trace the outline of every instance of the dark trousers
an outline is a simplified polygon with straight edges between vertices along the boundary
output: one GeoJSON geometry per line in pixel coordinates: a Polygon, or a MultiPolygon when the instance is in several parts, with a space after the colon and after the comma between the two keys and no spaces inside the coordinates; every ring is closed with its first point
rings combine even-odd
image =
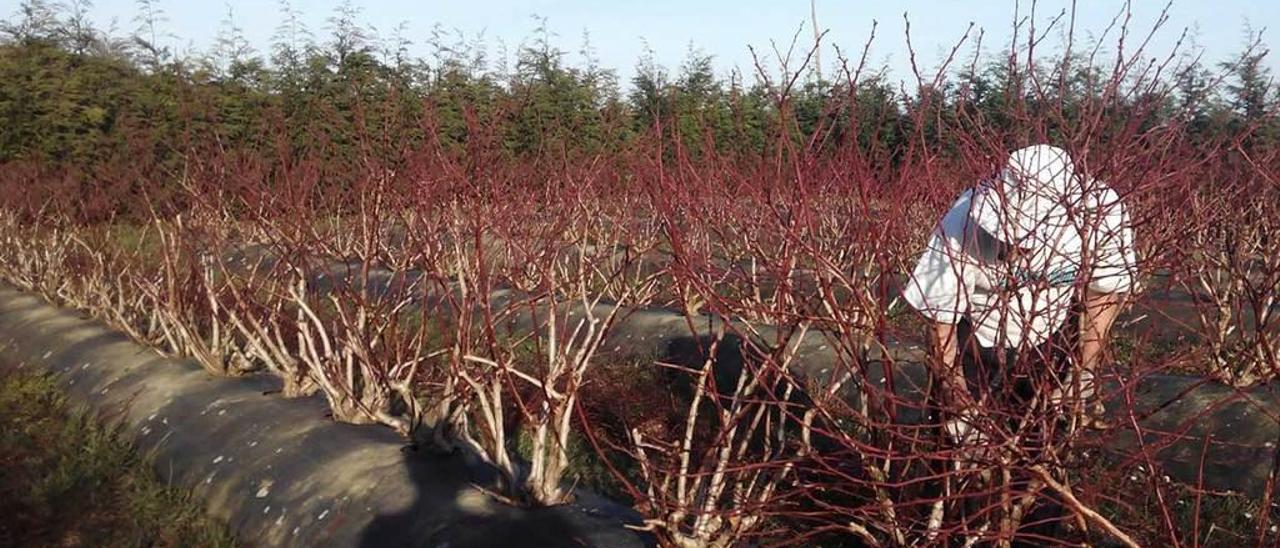
{"type": "MultiPolygon", "coordinates": [[[[985,403],[984,410],[1006,421],[1012,430],[1022,430],[1021,440],[1025,450],[1048,443],[1047,437],[1055,436],[1035,422],[1023,425],[1023,418],[1037,392],[1051,390],[1050,385],[1070,378],[1072,358],[1077,352],[1078,315],[1073,311],[1060,329],[1042,344],[1022,349],[995,349],[982,347],[973,335],[972,326],[966,319],[957,328],[957,343],[969,390],[976,400],[985,403]]],[[[1057,538],[1062,535],[1061,524],[1069,517],[1062,506],[1050,499],[1043,499],[1032,507],[1017,532],[1024,540],[1015,540],[1014,546],[1039,546],[1039,542],[1025,539],[1057,538]]]]}
{"type": "Polygon", "coordinates": [[[1035,395],[1037,388],[1069,378],[1071,360],[1077,351],[1078,315],[1073,311],[1061,327],[1043,343],[1018,349],[1012,348],[984,348],[974,335],[972,324],[965,318],[957,327],[957,348],[970,392],[979,401],[986,401],[997,409],[1012,411],[1028,403],[1035,395]]]}

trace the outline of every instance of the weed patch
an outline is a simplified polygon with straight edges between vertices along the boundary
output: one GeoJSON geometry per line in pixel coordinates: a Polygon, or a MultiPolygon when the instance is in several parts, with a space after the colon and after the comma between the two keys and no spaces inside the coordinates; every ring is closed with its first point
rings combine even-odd
{"type": "Polygon", "coordinates": [[[0,517],[0,546],[176,546],[229,547],[237,544],[225,527],[208,517],[185,493],[155,478],[149,465],[115,429],[101,427],[92,417],[71,408],[56,386],[54,377],[0,369],[0,517]]]}

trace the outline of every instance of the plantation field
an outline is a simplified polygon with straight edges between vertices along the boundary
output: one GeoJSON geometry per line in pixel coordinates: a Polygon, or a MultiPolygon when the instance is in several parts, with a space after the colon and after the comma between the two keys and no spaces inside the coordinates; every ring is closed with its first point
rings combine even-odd
{"type": "MultiPolygon", "coordinates": [[[[670,546],[1274,545],[1280,432],[1280,97],[1255,42],[1233,62],[1211,66],[1180,52],[1148,52],[1126,20],[1084,51],[1060,17],[1046,28],[1016,26],[1007,56],[963,55],[959,43],[935,73],[897,84],[844,52],[829,80],[808,68],[815,52],[792,46],[777,75],[760,67],[754,85],[716,78],[709,57],[693,57],[677,78],[644,64],[625,98],[607,69],[569,66],[546,40],[520,49],[514,73],[489,71],[475,51],[439,45],[435,61],[391,63],[351,33],[327,46],[281,47],[271,62],[187,63],[153,47],[120,51],[103,33],[73,34],[54,15],[45,24],[6,25],[0,49],[0,108],[15,121],[0,128],[0,281],[91,317],[166,355],[188,358],[219,378],[270,375],[281,380],[280,398],[323,398],[334,421],[394,429],[414,448],[479,460],[500,478],[494,500],[525,507],[557,506],[591,490],[635,508],[651,538],[670,546]],[[1030,344],[1000,370],[965,370],[975,408],[945,403],[925,322],[902,298],[917,262],[957,195],[1002,173],[1013,150],[1044,142],[1066,150],[1082,192],[1115,191],[1134,241],[1133,290],[1125,292],[1098,371],[1105,412],[1094,418],[1079,397],[1080,344],[1058,345],[1068,366],[1055,372],[1030,344]],[[971,412],[976,438],[961,444],[942,431],[941,418],[971,412]],[[1063,35],[1065,50],[1046,53],[1039,41],[1063,35]]],[[[179,514],[175,531],[216,544],[226,540],[179,514]]],[[[45,379],[4,379],[4,391],[30,392],[45,379]]],[[[1086,276],[1072,275],[1073,303],[1089,293],[1086,276]]]]}

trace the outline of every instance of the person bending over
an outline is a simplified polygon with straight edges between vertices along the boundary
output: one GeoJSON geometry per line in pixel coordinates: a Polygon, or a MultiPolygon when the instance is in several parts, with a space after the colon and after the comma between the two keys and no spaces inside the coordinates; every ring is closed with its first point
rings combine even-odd
{"type": "Polygon", "coordinates": [[[936,390],[935,402],[947,415],[943,430],[954,444],[969,443],[980,435],[972,425],[996,387],[1016,393],[1023,403],[1039,397],[1065,412],[1084,410],[1084,418],[1095,419],[1102,411],[1096,386],[1097,372],[1112,324],[1135,283],[1133,237],[1128,215],[1118,195],[1104,184],[1077,174],[1066,152],[1050,145],[1036,145],[1014,151],[997,175],[963,192],[938,224],[903,291],[904,300],[927,319],[931,351],[930,372],[936,390]],[[975,391],[965,377],[966,367],[979,378],[994,379],[975,391]],[[1053,387],[1049,394],[1040,394],[1046,384],[1053,387]]]}

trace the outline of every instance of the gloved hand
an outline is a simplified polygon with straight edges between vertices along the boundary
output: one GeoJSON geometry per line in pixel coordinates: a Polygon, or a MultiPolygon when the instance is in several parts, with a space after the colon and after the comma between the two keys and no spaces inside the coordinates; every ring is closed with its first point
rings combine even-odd
{"type": "Polygon", "coordinates": [[[975,426],[978,415],[977,409],[969,408],[960,412],[958,416],[945,422],[942,427],[949,442],[957,447],[974,446],[987,442],[986,436],[975,426]]]}

